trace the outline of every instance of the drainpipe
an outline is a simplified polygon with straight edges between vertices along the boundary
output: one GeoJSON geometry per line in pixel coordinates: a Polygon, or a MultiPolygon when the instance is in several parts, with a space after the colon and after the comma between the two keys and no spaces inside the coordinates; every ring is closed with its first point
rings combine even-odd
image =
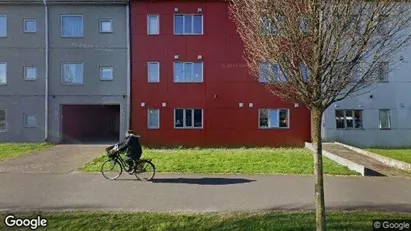
{"type": "Polygon", "coordinates": [[[127,130],[130,130],[130,112],[131,114],[130,107],[130,97],[131,89],[130,91],[131,85],[131,79],[130,81],[131,76],[130,71],[131,73],[130,56],[130,14],[129,9],[130,1],[129,1],[126,6],[126,28],[127,56],[127,72],[126,76],[127,80],[126,79],[127,90],[126,115],[126,124],[127,130]]]}
{"type": "Polygon", "coordinates": [[[48,137],[48,129],[49,131],[48,124],[48,93],[49,95],[48,88],[49,68],[49,38],[48,19],[48,11],[47,0],[43,0],[44,9],[45,35],[45,113],[45,128],[44,139],[47,143],[48,137]]]}

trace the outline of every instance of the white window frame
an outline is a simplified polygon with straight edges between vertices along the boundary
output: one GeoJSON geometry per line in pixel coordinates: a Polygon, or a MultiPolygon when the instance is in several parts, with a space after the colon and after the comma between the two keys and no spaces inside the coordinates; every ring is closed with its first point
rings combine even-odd
{"type": "Polygon", "coordinates": [[[84,63],[82,62],[62,62],[61,65],[61,84],[64,85],[83,85],[84,83],[84,63]],[[80,83],[78,83],[66,82],[64,78],[64,65],[66,64],[81,64],[83,68],[82,78],[82,82],[80,83]]]}
{"type": "Polygon", "coordinates": [[[37,67],[35,66],[24,66],[23,68],[24,76],[24,80],[30,81],[34,81],[37,80],[37,67]],[[27,78],[27,70],[31,68],[35,68],[35,78],[31,79],[32,78],[27,78]]]}
{"type": "Polygon", "coordinates": [[[200,108],[175,108],[174,111],[174,118],[173,122],[174,126],[174,129],[203,129],[204,127],[204,109],[200,108]],[[201,125],[203,126],[199,127],[194,127],[194,110],[201,110],[202,116],[201,125]],[[183,110],[183,127],[176,127],[176,110],[183,110]],[[191,110],[192,112],[192,126],[190,127],[188,127],[185,125],[186,121],[186,112],[187,110],[191,110]]]}
{"type": "Polygon", "coordinates": [[[379,129],[382,130],[391,130],[392,125],[391,122],[391,110],[389,109],[379,109],[379,129]],[[382,111],[388,112],[387,116],[388,120],[388,127],[384,127],[384,128],[382,127],[381,114],[382,111]]]}
{"type": "Polygon", "coordinates": [[[154,108],[151,108],[147,109],[147,129],[160,129],[160,109],[154,108]],[[150,111],[157,111],[158,115],[157,123],[157,127],[150,127],[150,111]]]}
{"type": "Polygon", "coordinates": [[[23,32],[26,33],[36,33],[37,31],[37,20],[34,18],[27,18],[23,19],[23,32]],[[35,24],[35,29],[36,30],[32,31],[27,30],[26,25],[27,22],[34,22],[35,24]]]}
{"type": "Polygon", "coordinates": [[[147,79],[148,83],[159,83],[160,81],[160,63],[157,61],[151,61],[147,62],[147,79]],[[150,78],[150,64],[157,64],[158,66],[157,65],[158,71],[158,76],[156,81],[151,81],[150,78]]]}
{"type": "Polygon", "coordinates": [[[36,128],[37,126],[37,115],[34,113],[24,113],[23,116],[23,124],[25,128],[36,128]],[[36,124],[34,125],[28,125],[27,122],[27,116],[34,116],[35,118],[35,120],[36,124]]]}
{"type": "Polygon", "coordinates": [[[364,128],[364,111],[359,109],[339,109],[334,111],[334,119],[336,124],[335,128],[338,130],[363,130],[364,128]],[[343,111],[344,128],[337,128],[336,113],[338,111],[343,111]],[[356,128],[355,125],[355,111],[360,111],[361,121],[361,126],[360,128],[356,128]],[[347,118],[346,113],[347,111],[351,111],[352,112],[353,122],[353,127],[347,127],[347,118]]]}
{"type": "MultiPolygon", "coordinates": [[[[290,129],[290,109],[286,108],[259,108],[258,111],[258,128],[261,129],[265,130],[268,129],[268,130],[273,129],[290,129]],[[287,111],[287,127],[271,127],[270,124],[271,124],[269,116],[271,111],[274,111],[272,110],[276,110],[278,115],[277,118],[280,119],[280,111],[283,110],[287,111]],[[263,110],[267,110],[269,111],[268,118],[268,127],[261,127],[260,121],[261,115],[261,111],[263,110]]],[[[279,123],[280,125],[280,120],[279,123]]]]}
{"type": "Polygon", "coordinates": [[[5,35],[1,36],[0,34],[0,38],[4,38],[8,37],[8,24],[7,26],[8,22],[8,18],[7,15],[3,14],[0,14],[0,17],[4,17],[5,19],[5,35]]]}
{"type": "MultiPolygon", "coordinates": [[[[113,81],[114,79],[114,71],[112,66],[100,66],[99,68],[100,80],[103,81],[113,81]],[[105,69],[111,69],[111,78],[109,79],[103,78],[103,70],[105,69]]],[[[83,71],[84,72],[84,68],[83,71]]],[[[84,75],[84,73],[82,74],[84,75]]]]}
{"type": "Polygon", "coordinates": [[[104,19],[100,19],[99,22],[99,32],[102,33],[113,33],[113,20],[109,18],[102,18],[104,19]],[[110,30],[108,31],[104,31],[102,25],[103,22],[110,22],[110,30]]]}
{"type": "Polygon", "coordinates": [[[80,38],[84,37],[84,16],[79,14],[62,14],[64,15],[60,15],[60,36],[63,38],[80,38]],[[63,35],[63,17],[81,17],[82,23],[82,28],[81,35],[77,36],[63,35]]]}
{"type": "Polygon", "coordinates": [[[204,14],[174,14],[173,17],[173,34],[176,35],[191,35],[195,36],[204,35],[204,14]],[[184,32],[185,18],[184,16],[193,16],[192,19],[192,33],[188,33],[184,32]],[[201,33],[194,33],[194,16],[201,16],[201,33]],[[176,33],[176,16],[183,16],[183,32],[181,33],[176,33]]]}
{"type": "Polygon", "coordinates": [[[5,83],[1,83],[0,81],[0,86],[8,85],[7,84],[8,80],[7,71],[7,62],[0,62],[0,65],[3,64],[5,65],[5,83]]]}
{"type": "Polygon", "coordinates": [[[160,33],[160,15],[158,14],[148,14],[147,17],[147,35],[159,35],[160,33]],[[156,33],[150,33],[150,17],[155,17],[157,18],[157,22],[158,32],[156,33]]]}
{"type": "Polygon", "coordinates": [[[0,111],[4,111],[5,115],[5,119],[3,123],[5,123],[5,129],[3,130],[0,129],[0,133],[5,132],[9,131],[8,130],[8,126],[7,122],[8,118],[7,111],[6,109],[0,109],[0,111]]]}
{"type": "Polygon", "coordinates": [[[268,78],[267,78],[264,80],[261,75],[262,74],[261,71],[263,70],[261,70],[265,65],[265,67],[269,66],[271,72],[272,70],[274,75],[276,74],[278,74],[274,72],[274,66],[278,66],[278,67],[281,72],[281,73],[277,73],[279,74],[283,76],[283,81],[280,81],[280,79],[281,78],[277,77],[274,82],[283,82],[287,82],[287,80],[284,73],[283,69],[280,64],[276,63],[265,62],[261,62],[259,66],[259,74],[258,79],[259,83],[266,84],[270,83],[270,79],[268,78]]]}
{"type": "Polygon", "coordinates": [[[203,83],[204,81],[204,62],[182,62],[178,61],[173,63],[173,82],[176,83],[203,83]],[[185,66],[187,64],[192,64],[192,72],[194,75],[194,63],[201,63],[201,81],[187,81],[186,78],[185,72],[184,73],[184,81],[176,81],[175,70],[176,69],[175,67],[177,63],[182,63],[183,65],[183,70],[185,71],[185,66]]]}

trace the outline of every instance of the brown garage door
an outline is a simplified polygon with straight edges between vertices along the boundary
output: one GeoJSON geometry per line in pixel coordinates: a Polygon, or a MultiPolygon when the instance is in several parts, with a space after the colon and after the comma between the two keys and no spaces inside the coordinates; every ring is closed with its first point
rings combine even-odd
{"type": "Polygon", "coordinates": [[[70,143],[93,142],[110,141],[108,142],[118,141],[119,137],[120,117],[120,105],[62,105],[62,111],[63,117],[62,122],[63,142],[70,143]]]}

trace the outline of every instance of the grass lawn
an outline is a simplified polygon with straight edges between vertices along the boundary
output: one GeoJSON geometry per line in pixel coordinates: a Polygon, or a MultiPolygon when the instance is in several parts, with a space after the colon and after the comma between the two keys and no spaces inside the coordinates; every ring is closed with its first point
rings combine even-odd
{"type": "Polygon", "coordinates": [[[27,154],[37,151],[39,151],[48,148],[52,146],[52,144],[44,143],[0,143],[0,161],[8,160],[11,159],[27,154]]]}
{"type": "MultiPolygon", "coordinates": [[[[194,173],[251,174],[313,174],[313,155],[309,150],[301,148],[291,148],[287,149],[273,148],[241,148],[239,149],[144,149],[143,158],[152,158],[158,172],[189,173],[194,173]]],[[[324,159],[324,173],[332,175],[357,175],[357,173],[335,163],[328,159],[324,159]]],[[[103,155],[82,167],[80,170],[88,172],[99,172],[103,162],[107,160],[106,155],[103,155]]]]}
{"type": "MultiPolygon", "coordinates": [[[[48,220],[48,227],[39,230],[113,230],[135,230],[166,231],[197,231],[199,230],[210,231],[221,230],[219,231],[238,230],[250,231],[253,230],[315,230],[315,217],[314,213],[308,212],[298,212],[289,213],[285,212],[257,213],[233,213],[221,214],[217,213],[199,214],[152,213],[122,213],[63,212],[59,213],[33,213],[15,214],[17,218],[32,217],[40,216],[48,220]]],[[[411,213],[390,213],[374,212],[357,211],[353,212],[327,212],[328,230],[372,230],[372,219],[411,219],[411,213]]],[[[0,225],[0,230],[7,230],[4,226],[4,221],[0,225]]],[[[7,214],[4,213],[0,215],[2,221],[7,214]]],[[[29,229],[18,229],[21,230],[31,230],[29,229]]]]}
{"type": "Polygon", "coordinates": [[[384,156],[411,164],[411,149],[365,149],[368,151],[376,153],[384,156]]]}

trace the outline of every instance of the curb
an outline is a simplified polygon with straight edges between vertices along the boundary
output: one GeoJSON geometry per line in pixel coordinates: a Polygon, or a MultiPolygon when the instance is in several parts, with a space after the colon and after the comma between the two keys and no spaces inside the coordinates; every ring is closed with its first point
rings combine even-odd
{"type": "Polygon", "coordinates": [[[405,162],[397,160],[387,157],[371,152],[352,146],[345,144],[337,142],[334,142],[334,143],[342,146],[356,152],[374,159],[383,163],[391,167],[396,168],[409,172],[411,172],[411,164],[409,164],[405,162]]]}

